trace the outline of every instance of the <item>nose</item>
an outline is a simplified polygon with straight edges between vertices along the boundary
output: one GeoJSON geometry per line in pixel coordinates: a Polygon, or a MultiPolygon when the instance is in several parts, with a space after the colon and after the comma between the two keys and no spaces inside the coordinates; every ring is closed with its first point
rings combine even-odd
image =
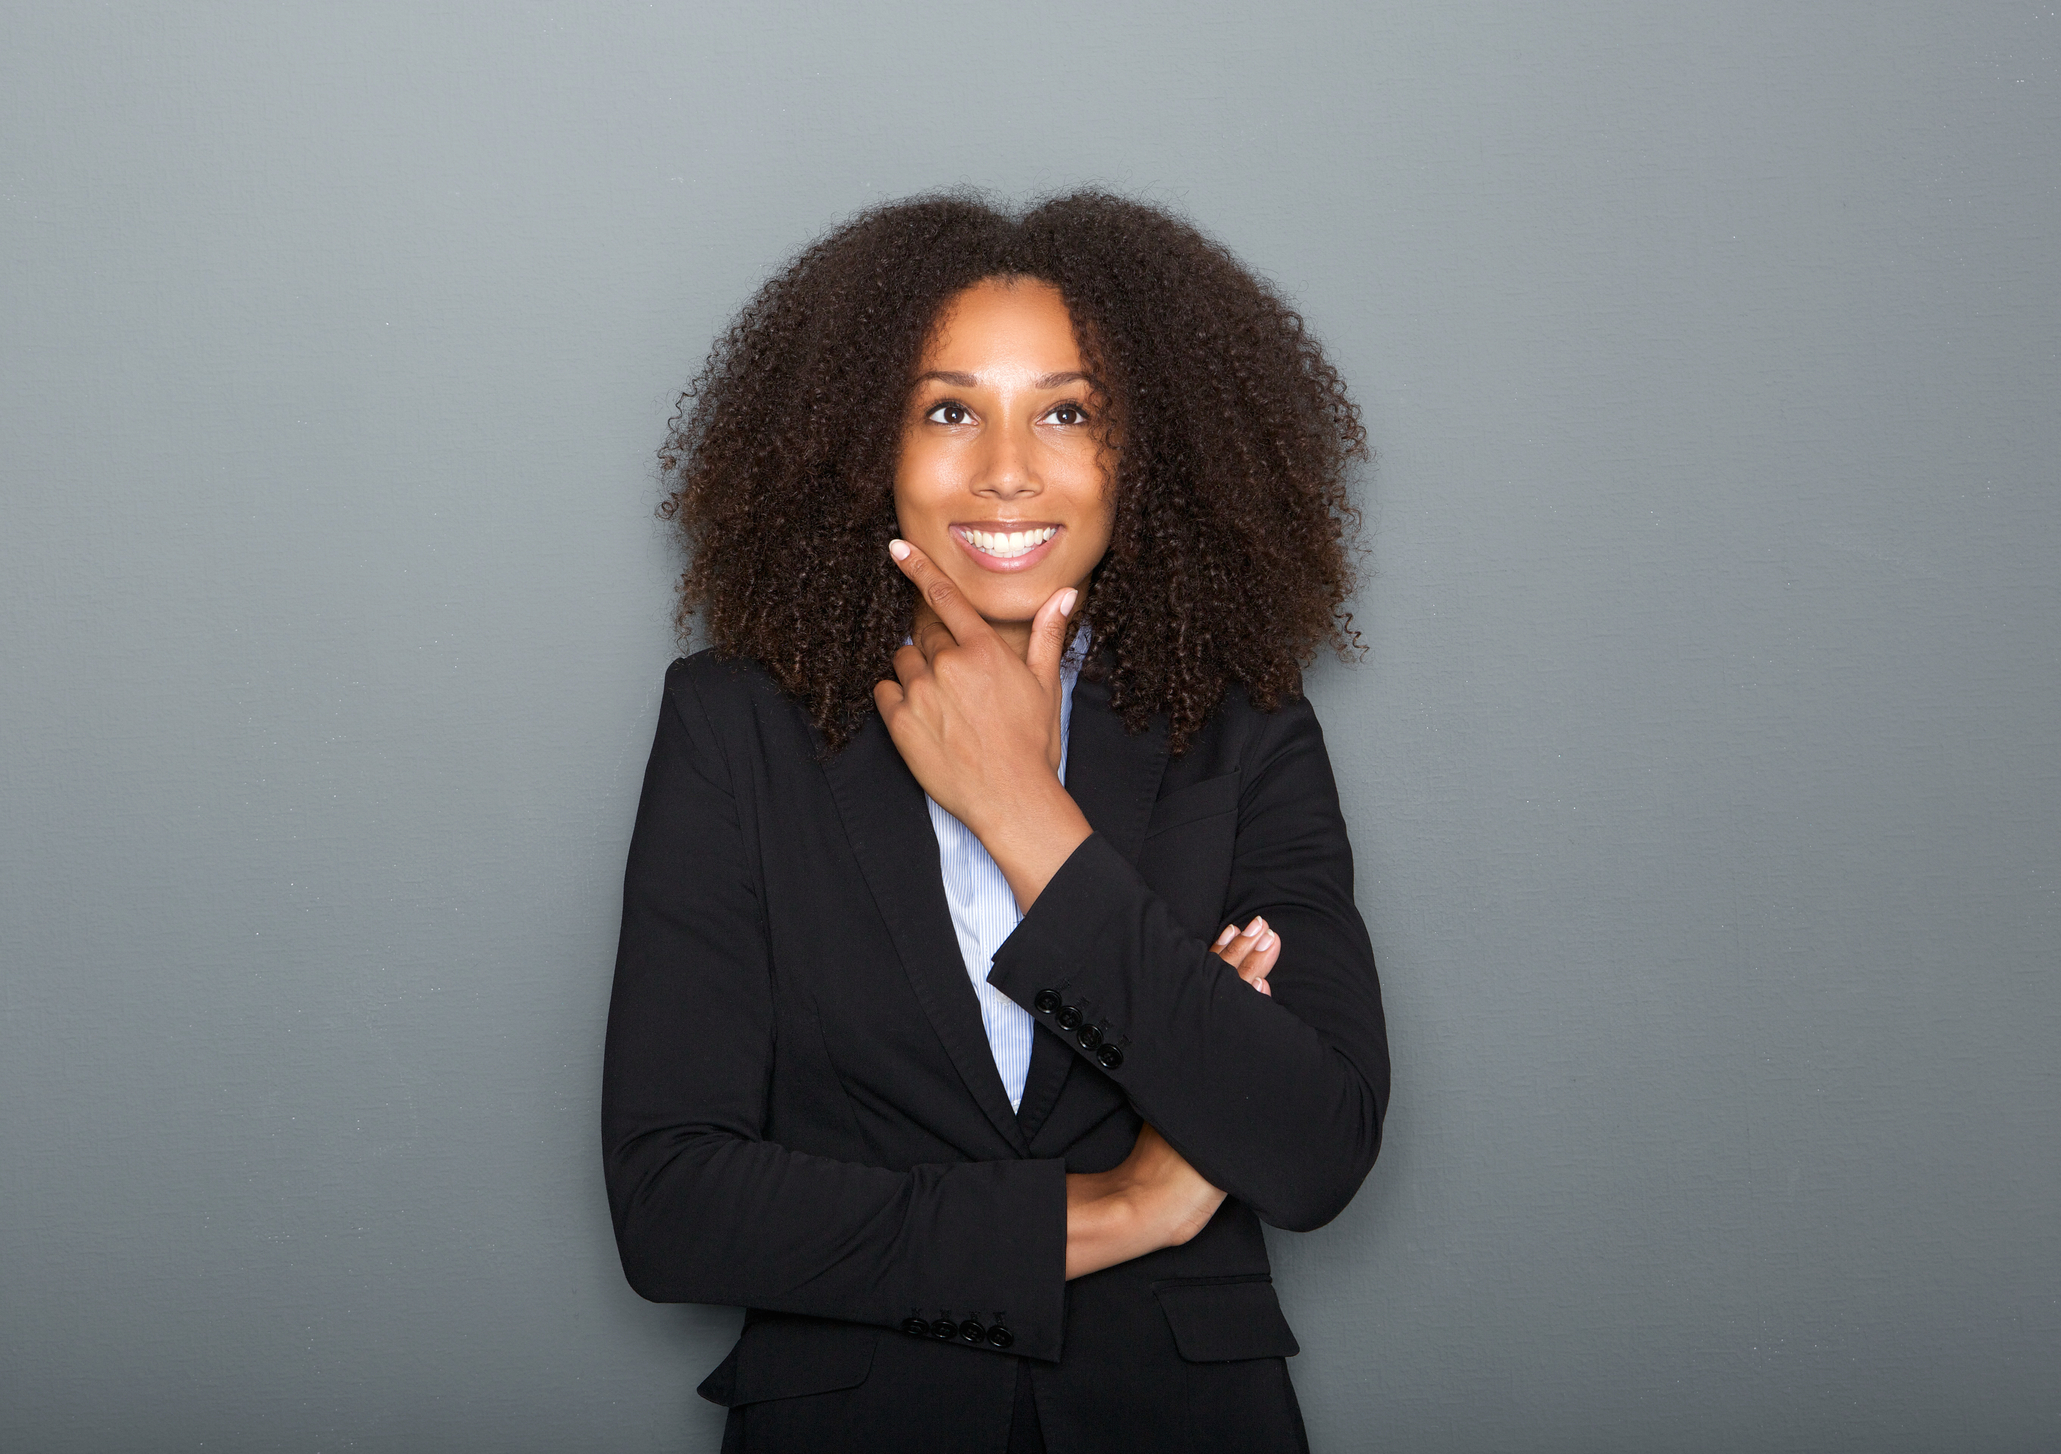
{"type": "Polygon", "coordinates": [[[1008,501],[1037,495],[1043,490],[1034,465],[1031,431],[1027,423],[989,430],[984,441],[988,446],[983,455],[973,492],[998,501],[1008,501]]]}

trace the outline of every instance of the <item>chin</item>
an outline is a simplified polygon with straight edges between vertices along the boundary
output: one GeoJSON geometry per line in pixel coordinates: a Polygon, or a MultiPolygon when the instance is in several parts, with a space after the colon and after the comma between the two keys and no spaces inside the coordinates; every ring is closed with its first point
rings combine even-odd
{"type": "Polygon", "coordinates": [[[983,618],[994,625],[1017,623],[1028,624],[1052,592],[1046,592],[1038,596],[1034,602],[1013,594],[1007,597],[981,597],[968,592],[969,599],[983,618]]]}

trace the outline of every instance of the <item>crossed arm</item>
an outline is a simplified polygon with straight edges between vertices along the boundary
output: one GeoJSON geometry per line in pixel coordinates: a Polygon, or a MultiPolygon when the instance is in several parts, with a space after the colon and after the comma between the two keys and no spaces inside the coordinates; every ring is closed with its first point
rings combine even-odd
{"type": "Polygon", "coordinates": [[[765,1055],[776,1015],[759,903],[725,749],[688,670],[670,677],[626,870],[623,938],[610,1014],[603,1111],[610,1200],[625,1271],[634,1289],[652,1300],[714,1302],[894,1327],[915,1307],[1008,1308],[1020,1355],[1057,1358],[1063,1336],[1063,1281],[1192,1237],[1227,1191],[1282,1228],[1319,1226],[1345,1204],[1374,1158],[1386,1096],[1387,1058],[1370,952],[1351,899],[1350,857],[1319,730],[1305,706],[1269,717],[1244,760],[1236,851],[1227,901],[1243,928],[1214,946],[1194,939],[1119,853],[1088,833],[1060,788],[1042,819],[1058,843],[1010,836],[970,803],[978,772],[955,785],[925,755],[990,757],[1034,787],[1057,789],[1057,630],[1038,659],[1050,688],[1011,650],[985,664],[965,656],[939,616],[881,691],[897,743],[926,787],[987,840],[1029,912],[999,954],[990,981],[1028,1007],[1041,987],[1069,982],[1131,1036],[1117,1080],[1152,1129],[1111,1172],[1071,1177],[1056,1159],[926,1164],[902,1172],[800,1152],[767,1140],[765,1055]],[[1051,710],[1048,733],[1016,732],[1045,762],[1008,764],[999,752],[950,740],[966,716],[950,687],[966,686],[1028,701],[1051,710]]]}
{"type": "MultiPolygon", "coordinates": [[[[1189,1240],[1204,1228],[1224,1198],[1225,1192],[1207,1181],[1147,1123],[1124,1162],[1104,1173],[1067,1175],[1066,1276],[1069,1280],[1189,1240]]],[[[1260,994],[1272,996],[1266,978],[1279,957],[1281,941],[1259,916],[1242,930],[1235,924],[1226,927],[1212,948],[1260,994]]]]}
{"type": "MultiPolygon", "coordinates": [[[[1056,591],[1034,617],[1026,653],[1021,660],[943,571],[914,546],[896,540],[890,550],[924,602],[910,641],[894,658],[896,678],[875,687],[876,704],[902,757],[928,794],[973,831],[1001,869],[1025,914],[1093,830],[1057,776],[1060,759],[1061,659],[1077,590],[1056,591]]],[[[1107,1172],[1067,1176],[1066,1277],[1077,1277],[1189,1240],[1205,1226],[1225,1197],[1148,1123],[1125,1161],[1107,1172]]],[[[1266,977],[1280,957],[1281,940],[1260,916],[1248,925],[1226,925],[1212,949],[1261,993],[1272,996],[1266,977]]]]}
{"type": "Polygon", "coordinates": [[[777,1014],[762,909],[727,749],[685,663],[669,675],[626,869],[623,931],[610,1010],[603,1102],[604,1161],[618,1242],[630,1286],[649,1299],[731,1304],[892,1327],[916,1308],[1007,1308],[1020,1355],[1056,1359],[1063,1343],[1064,1279],[1180,1241],[1224,1189],[1282,1228],[1318,1226],[1346,1203],[1373,1159],[1386,1092],[1387,1060],[1370,954],[1351,899],[1350,859],[1317,724],[1305,706],[1283,708],[1248,750],[1228,905],[1247,929],[1216,949],[1183,929],[1126,860],[1097,836],[1078,846],[999,954],[990,981],[1028,1008],[1043,986],[1069,984],[1130,1037],[1117,1081],[1154,1130],[1114,1175],[1071,1181],[1061,1160],[1032,1158],[919,1165],[902,1171],[795,1150],[768,1139],[768,1057],[777,1014]]]}

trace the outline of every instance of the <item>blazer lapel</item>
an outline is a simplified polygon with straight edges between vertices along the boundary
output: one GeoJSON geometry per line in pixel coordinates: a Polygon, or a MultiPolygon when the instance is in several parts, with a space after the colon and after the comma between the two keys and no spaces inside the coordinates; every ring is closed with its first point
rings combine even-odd
{"type": "MultiPolygon", "coordinates": [[[[1088,680],[1084,674],[1075,685],[1068,735],[1066,786],[1092,827],[1135,864],[1167,761],[1167,733],[1164,719],[1157,716],[1142,734],[1127,734],[1120,716],[1110,710],[1107,684],[1088,680]]],[[[1059,1100],[1078,1057],[1055,1030],[1041,1023],[1035,1031],[1032,1054],[1018,1118],[1027,1137],[1035,1136],[1059,1100]]]]}
{"type": "Polygon", "coordinates": [[[943,887],[938,846],[923,793],[876,714],[824,768],[852,847],[922,1007],[972,1096],[1007,1143],[1023,1154],[1029,1143],[1002,1085],[952,924],[943,887]]]}
{"type": "Polygon", "coordinates": [[[1068,737],[1066,786],[1092,827],[1135,864],[1167,761],[1167,731],[1164,719],[1156,715],[1146,730],[1134,736],[1126,732],[1121,717],[1110,710],[1107,683],[1088,680],[1084,674],[1075,687],[1068,737]]]}

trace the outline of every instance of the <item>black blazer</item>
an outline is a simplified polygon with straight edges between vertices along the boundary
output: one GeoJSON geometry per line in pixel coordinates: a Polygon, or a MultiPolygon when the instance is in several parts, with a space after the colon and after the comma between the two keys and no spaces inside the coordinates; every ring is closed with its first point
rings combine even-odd
{"type": "Polygon", "coordinates": [[[1020,1112],[1010,1111],[952,927],[924,796],[877,717],[827,762],[803,713],[756,665],[700,654],[670,667],[632,843],[606,1053],[603,1123],[608,1193],[627,1280],[645,1298],[747,1307],[741,1340],[701,1391],[733,1410],[725,1449],[1004,1449],[1018,1364],[1028,1359],[1038,1412],[1053,1452],[1303,1448],[1300,1418],[1282,1360],[1298,1350],[1273,1292],[1260,1223],[1304,1231],[1334,1218],[1359,1188],[1377,1153],[1390,1081],[1384,1022],[1369,941],[1353,902],[1350,850],[1316,716],[1304,700],[1264,715],[1235,690],[1182,756],[1169,759],[1164,726],[1127,736],[1101,684],[1079,682],[1071,721],[1067,786],[1096,832],[1070,857],[996,956],[990,980],[1039,1022],[1020,1112]],[[1130,1151],[1143,1117],[1228,1197],[1194,1240],[1067,1283],[1064,1174],[1109,1169],[1130,1151]],[[1285,940],[1268,998],[1255,992],[1209,950],[1219,927],[1262,913],[1285,940]]]}

